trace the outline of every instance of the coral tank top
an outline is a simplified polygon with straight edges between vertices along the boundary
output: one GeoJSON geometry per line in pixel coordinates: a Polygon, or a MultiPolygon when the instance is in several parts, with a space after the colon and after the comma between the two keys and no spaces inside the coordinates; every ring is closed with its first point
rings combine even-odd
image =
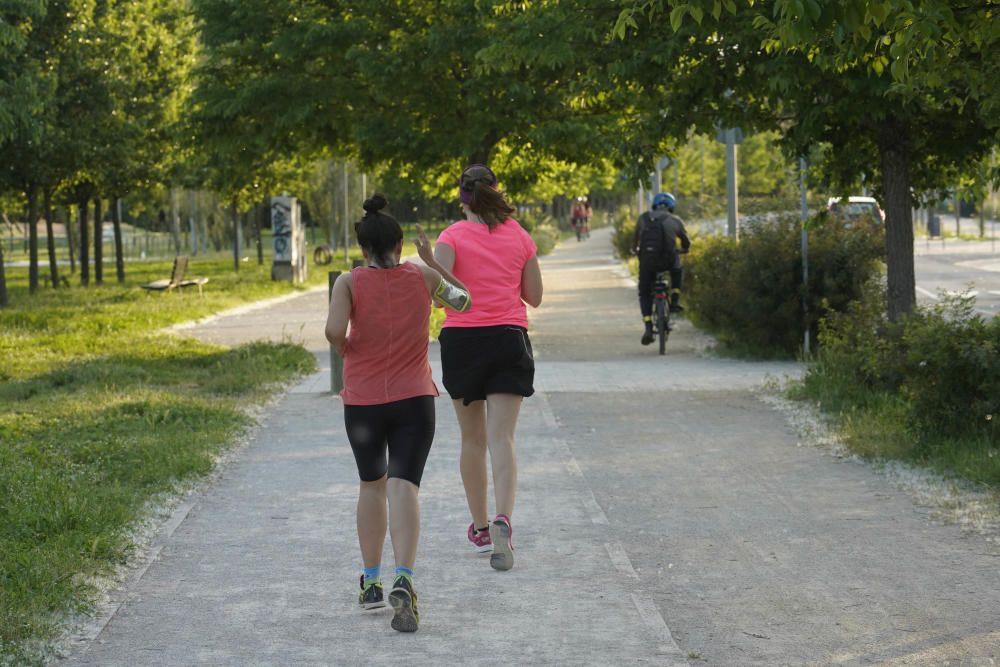
{"type": "Polygon", "coordinates": [[[426,395],[439,396],[438,391],[433,381],[428,357],[429,325],[431,298],[419,267],[408,262],[389,269],[361,267],[352,269],[352,310],[344,360],[344,387],[341,394],[345,405],[377,405],[426,395]]]}

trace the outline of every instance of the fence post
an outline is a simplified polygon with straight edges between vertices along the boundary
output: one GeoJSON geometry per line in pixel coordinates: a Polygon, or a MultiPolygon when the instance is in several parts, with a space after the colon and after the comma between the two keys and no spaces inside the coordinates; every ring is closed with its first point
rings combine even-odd
{"type": "MultiPolygon", "coordinates": [[[[338,394],[343,388],[343,359],[331,343],[330,348],[331,388],[331,393],[338,394]]],[[[338,271],[330,271],[328,274],[328,304],[332,298],[332,295],[335,282],[342,272],[338,271]]]]}

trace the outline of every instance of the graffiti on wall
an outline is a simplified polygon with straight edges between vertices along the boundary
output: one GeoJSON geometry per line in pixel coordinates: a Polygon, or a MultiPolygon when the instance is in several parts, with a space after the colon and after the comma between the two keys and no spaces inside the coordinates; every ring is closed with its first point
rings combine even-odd
{"type": "Polygon", "coordinates": [[[280,198],[273,198],[271,206],[271,217],[274,260],[279,261],[291,262],[293,258],[292,254],[292,226],[290,202],[284,201],[280,198]]]}

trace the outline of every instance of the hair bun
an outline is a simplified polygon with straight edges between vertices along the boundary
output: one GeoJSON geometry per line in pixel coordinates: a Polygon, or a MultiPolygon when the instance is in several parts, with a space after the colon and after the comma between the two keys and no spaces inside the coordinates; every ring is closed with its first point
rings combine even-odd
{"type": "Polygon", "coordinates": [[[388,202],[384,195],[380,193],[375,193],[371,198],[364,200],[363,207],[366,212],[375,213],[386,207],[388,202]]]}

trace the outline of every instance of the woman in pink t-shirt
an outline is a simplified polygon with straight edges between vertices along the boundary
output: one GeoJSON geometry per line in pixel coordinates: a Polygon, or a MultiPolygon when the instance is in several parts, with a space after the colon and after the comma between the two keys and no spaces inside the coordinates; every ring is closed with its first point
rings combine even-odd
{"type": "Polygon", "coordinates": [[[459,178],[459,192],[465,216],[440,233],[434,253],[439,263],[467,287],[475,303],[467,313],[448,312],[440,337],[443,382],[453,402],[461,430],[461,473],[472,518],[466,537],[478,553],[491,553],[491,567],[508,571],[513,565],[511,516],[514,508],[517,475],[514,433],[522,399],[533,394],[534,366],[525,303],[538,308],[542,298],[542,283],[535,245],[530,235],[510,216],[515,212],[497,186],[496,175],[485,165],[471,165],[459,178]],[[491,523],[487,505],[487,450],[492,464],[496,515],[491,523]]]}
{"type": "Polygon", "coordinates": [[[428,267],[400,261],[403,235],[397,220],[379,211],[387,205],[386,199],[378,193],[364,203],[365,215],[355,228],[367,265],[341,275],[334,284],[325,334],[344,360],[344,388],[342,392],[345,426],[361,480],[357,508],[357,527],[364,568],[357,597],[363,610],[385,607],[379,567],[387,528],[386,503],[396,568],[389,600],[395,610],[391,626],[404,633],[418,630],[417,599],[412,580],[420,526],[418,497],[419,485],[435,431],[434,397],[438,396],[428,359],[428,337],[431,302],[463,311],[471,305],[467,289],[435,261],[427,238],[419,227],[418,253],[428,267]]]}

